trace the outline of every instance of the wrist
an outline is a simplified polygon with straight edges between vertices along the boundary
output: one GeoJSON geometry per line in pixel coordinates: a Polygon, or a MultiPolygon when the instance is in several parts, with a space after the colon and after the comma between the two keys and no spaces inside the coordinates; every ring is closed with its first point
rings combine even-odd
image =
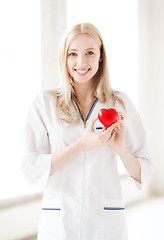
{"type": "Polygon", "coordinates": [[[115,149],[115,151],[119,156],[120,157],[125,154],[126,154],[127,149],[125,145],[124,144],[120,146],[115,149]]]}
{"type": "Polygon", "coordinates": [[[85,150],[87,146],[86,147],[86,142],[84,138],[82,137],[78,139],[77,142],[80,152],[81,151],[85,150]]]}

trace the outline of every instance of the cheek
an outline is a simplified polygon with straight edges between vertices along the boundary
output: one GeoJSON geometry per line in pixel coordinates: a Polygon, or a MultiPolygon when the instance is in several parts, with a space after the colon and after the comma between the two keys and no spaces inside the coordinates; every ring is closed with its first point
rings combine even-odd
{"type": "Polygon", "coordinates": [[[93,66],[98,69],[99,67],[99,59],[100,59],[99,55],[96,55],[91,61],[93,62],[91,63],[92,65],[93,66]]]}
{"type": "Polygon", "coordinates": [[[96,59],[96,62],[95,60],[92,66],[94,66],[95,70],[98,70],[99,68],[99,60],[96,59]]]}
{"type": "Polygon", "coordinates": [[[73,66],[72,61],[71,62],[68,58],[67,63],[67,69],[70,74],[72,67],[73,66]]]}

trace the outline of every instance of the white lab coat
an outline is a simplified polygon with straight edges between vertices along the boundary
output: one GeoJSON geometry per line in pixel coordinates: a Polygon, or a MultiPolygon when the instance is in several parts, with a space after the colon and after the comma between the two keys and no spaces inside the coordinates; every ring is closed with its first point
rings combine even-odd
{"type": "MultiPolygon", "coordinates": [[[[117,169],[116,155],[108,145],[102,147],[98,147],[83,151],[69,163],[67,165],[50,176],[51,160],[52,155],[76,141],[85,131],[83,121],[71,124],[59,119],[57,115],[56,104],[56,99],[45,92],[41,92],[34,100],[31,106],[27,117],[25,139],[25,151],[22,169],[26,178],[31,183],[44,188],[38,231],[38,240],[127,240],[127,233],[125,217],[125,206],[121,191],[120,179],[117,169]]],[[[141,166],[141,171],[142,185],[131,178],[139,189],[144,185],[148,183],[152,173],[153,165],[149,157],[146,144],[144,129],[139,116],[131,101],[127,95],[123,93],[119,93],[119,97],[124,101],[126,109],[125,128],[125,144],[134,156],[139,159],[141,166]]],[[[97,116],[99,110],[107,106],[98,101],[92,109],[91,117],[97,116]]],[[[103,125],[98,120],[94,127],[95,131],[102,131],[95,128],[103,125]]],[[[124,111],[120,104],[116,103],[116,109],[122,112],[124,111]]],[[[76,113],[72,107],[72,114],[76,113]]]]}

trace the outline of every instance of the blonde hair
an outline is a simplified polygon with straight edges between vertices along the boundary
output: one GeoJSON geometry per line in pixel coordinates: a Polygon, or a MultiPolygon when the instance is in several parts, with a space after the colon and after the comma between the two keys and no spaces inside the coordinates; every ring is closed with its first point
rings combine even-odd
{"type": "Polygon", "coordinates": [[[97,43],[100,49],[100,53],[102,60],[99,64],[99,68],[97,72],[94,77],[93,85],[91,90],[92,92],[92,96],[97,97],[100,102],[109,104],[112,97],[114,105],[117,99],[124,106],[123,101],[117,96],[115,91],[112,90],[109,79],[108,65],[107,60],[106,53],[103,41],[100,33],[96,27],[92,24],[88,23],[81,23],[83,24],[78,24],[74,26],[67,32],[60,50],[59,60],[63,83],[61,88],[55,91],[49,91],[50,94],[57,97],[57,109],[59,118],[68,122],[77,122],[80,118],[78,112],[78,99],[75,91],[73,79],[68,72],[67,67],[67,63],[68,49],[70,44],[74,39],[80,35],[83,35],[94,39],[97,43]],[[77,112],[77,118],[74,117],[71,112],[71,108],[72,104],[77,112]]]}

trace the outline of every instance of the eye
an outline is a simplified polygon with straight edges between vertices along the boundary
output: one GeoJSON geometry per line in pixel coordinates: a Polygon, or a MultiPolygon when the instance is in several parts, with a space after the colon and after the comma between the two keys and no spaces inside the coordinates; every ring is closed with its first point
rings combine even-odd
{"type": "Polygon", "coordinates": [[[68,54],[70,56],[77,56],[77,54],[73,52],[68,54]]]}
{"type": "Polygon", "coordinates": [[[89,51],[88,50],[87,55],[93,55],[95,53],[91,51],[89,51]]]}

